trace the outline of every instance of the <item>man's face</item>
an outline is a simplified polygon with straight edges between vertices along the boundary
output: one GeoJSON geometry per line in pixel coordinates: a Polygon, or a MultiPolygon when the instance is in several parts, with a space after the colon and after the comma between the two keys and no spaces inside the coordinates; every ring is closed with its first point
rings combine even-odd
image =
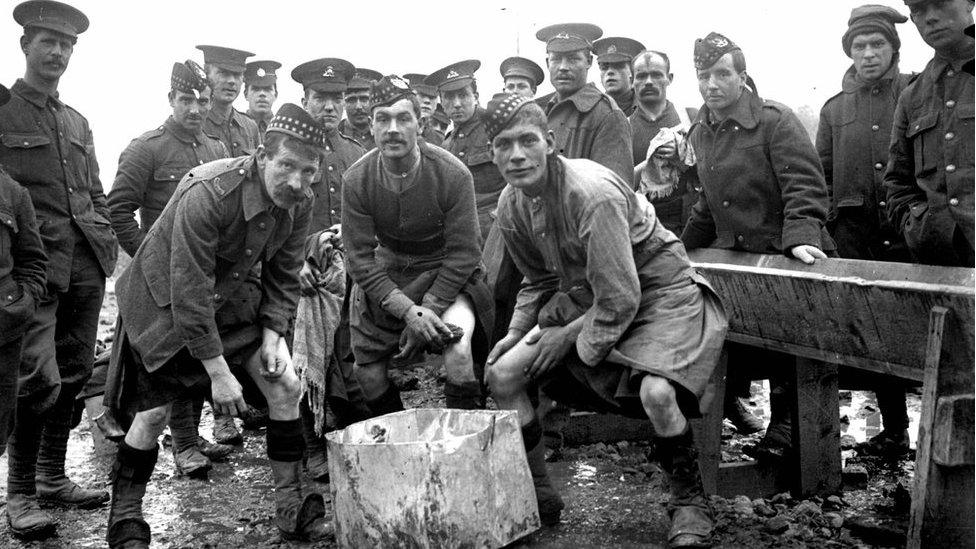
{"type": "Polygon", "coordinates": [[[213,89],[213,101],[220,103],[227,104],[231,103],[238,97],[243,85],[243,72],[238,72],[229,70],[213,65],[207,65],[207,72],[208,79],[213,89]]]}
{"type": "Polygon", "coordinates": [[[418,93],[418,97],[420,102],[421,116],[428,119],[435,111],[438,101],[438,97],[418,93]]]}
{"type": "Polygon", "coordinates": [[[722,112],[734,105],[740,96],[745,83],[746,73],[736,71],[733,65],[731,53],[727,53],[709,68],[697,71],[699,90],[707,106],[713,111],[722,112]]]}
{"type": "Polygon", "coordinates": [[[450,118],[457,124],[465,122],[471,118],[475,112],[477,106],[478,94],[473,92],[470,86],[465,86],[463,89],[441,92],[441,103],[450,118]]]}
{"type": "Polygon", "coordinates": [[[29,42],[21,40],[22,49],[25,53],[28,70],[46,80],[58,80],[66,69],[73,51],[73,39],[67,35],[44,29],[40,29],[29,42]]]}
{"type": "Polygon", "coordinates": [[[532,82],[527,78],[520,76],[509,76],[504,78],[504,91],[507,93],[514,93],[530,99],[534,97],[535,93],[535,89],[532,82]]]}
{"type": "Polygon", "coordinates": [[[857,35],[852,39],[850,52],[857,75],[864,81],[869,82],[874,81],[882,77],[890,67],[894,53],[894,49],[892,45],[882,33],[874,32],[869,34],[857,35]]]}
{"type": "Polygon", "coordinates": [[[492,141],[492,159],[508,185],[522,189],[537,189],[545,180],[547,168],[547,156],[554,151],[554,141],[552,135],[536,126],[525,122],[518,122],[499,133],[492,141]]]}
{"type": "Polygon", "coordinates": [[[642,104],[649,106],[656,106],[667,100],[667,89],[672,81],[672,76],[668,71],[667,65],[662,58],[656,55],[641,55],[634,62],[634,87],[637,98],[642,104]]]}
{"type": "Polygon", "coordinates": [[[258,161],[267,193],[277,207],[287,209],[304,200],[318,171],[320,163],[319,158],[308,158],[289,149],[286,145],[282,144],[276,154],[272,158],[264,148],[259,149],[258,161]]]}
{"type": "Polygon", "coordinates": [[[633,79],[629,62],[606,62],[598,64],[601,74],[601,80],[605,91],[609,94],[622,94],[631,90],[633,79]]]}
{"type": "Polygon", "coordinates": [[[922,38],[927,44],[938,52],[950,51],[958,49],[969,39],[963,32],[965,28],[973,23],[973,16],[974,0],[929,0],[909,6],[910,15],[922,38]]]}
{"type": "Polygon", "coordinates": [[[211,90],[208,86],[204,91],[196,94],[174,90],[171,92],[170,103],[174,120],[186,130],[192,133],[199,131],[204,120],[208,115],[211,105],[211,90]]]}
{"type": "Polygon", "coordinates": [[[303,108],[318,122],[328,131],[336,130],[341,119],[343,104],[343,94],[340,92],[334,92],[309,89],[302,101],[303,108]]]}
{"type": "Polygon", "coordinates": [[[263,115],[270,115],[273,104],[278,96],[274,86],[249,86],[245,93],[245,97],[248,102],[250,110],[255,113],[263,115]]]}
{"type": "Polygon", "coordinates": [[[571,95],[580,89],[586,84],[588,71],[592,63],[592,58],[585,50],[578,50],[573,52],[549,52],[547,59],[550,81],[559,96],[564,97],[571,95]]]}
{"type": "Polygon", "coordinates": [[[352,91],[347,91],[344,97],[346,116],[352,125],[361,128],[369,125],[370,121],[369,110],[368,112],[370,95],[368,90],[354,90],[352,91]]]}
{"type": "Polygon", "coordinates": [[[391,105],[373,109],[372,130],[374,139],[383,156],[389,158],[401,158],[407,156],[416,147],[419,129],[419,121],[414,111],[413,104],[409,99],[403,98],[391,105]]]}

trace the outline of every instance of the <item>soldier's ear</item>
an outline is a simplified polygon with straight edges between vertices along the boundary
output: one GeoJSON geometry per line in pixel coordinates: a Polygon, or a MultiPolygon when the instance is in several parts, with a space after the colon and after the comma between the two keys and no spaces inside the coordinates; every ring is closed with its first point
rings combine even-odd
{"type": "Polygon", "coordinates": [[[551,130],[547,130],[546,133],[547,155],[551,154],[555,152],[555,141],[554,134],[551,130]]]}

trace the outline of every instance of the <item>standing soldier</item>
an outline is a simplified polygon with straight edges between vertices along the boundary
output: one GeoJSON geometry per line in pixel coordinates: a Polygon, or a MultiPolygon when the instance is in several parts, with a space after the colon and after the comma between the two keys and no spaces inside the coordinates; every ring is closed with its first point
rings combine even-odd
{"type": "Polygon", "coordinates": [[[249,52],[218,46],[201,45],[196,47],[204,53],[204,67],[213,91],[211,110],[204,122],[204,132],[220,139],[227,148],[232,157],[236,157],[253,153],[261,140],[256,122],[233,107],[233,103],[242,91],[246,58],[255,55],[249,52]]]}
{"type": "Polygon", "coordinates": [[[86,118],[60,100],[58,84],[70,60],[78,37],[90,24],[85,14],[67,4],[48,0],[30,0],[14,7],[14,20],[25,28],[19,43],[26,60],[25,75],[11,87],[11,100],[0,109],[0,163],[12,178],[27,188],[40,223],[39,228],[47,255],[47,291],[26,326],[20,370],[16,422],[8,442],[7,513],[12,534],[20,536],[50,535],[56,527],[52,517],[38,507],[38,500],[87,508],[104,503],[109,498],[105,491],[84,489],[65,476],[64,462],[69,432],[81,418],[75,410],[77,396],[91,375],[98,322],[106,279],[114,271],[118,245],[109,220],[109,213],[99,176],[91,132],[86,118]]]}
{"type": "Polygon", "coordinates": [[[484,408],[484,399],[475,365],[485,358],[492,321],[490,296],[482,270],[473,182],[468,168],[449,152],[418,139],[420,106],[415,94],[402,79],[392,74],[379,81],[370,92],[374,134],[377,146],[348,170],[343,191],[342,233],[348,271],[355,285],[350,298],[351,339],[358,377],[370,409],[376,416],[403,409],[398,389],[389,380],[388,371],[395,359],[409,357],[428,346],[443,350],[447,381],[444,390],[448,407],[465,409],[484,408]],[[447,322],[461,329],[460,339],[446,326],[447,322]]]}
{"type": "MultiPolygon", "coordinates": [[[[202,125],[210,108],[211,90],[202,69],[193,60],[173,65],[169,98],[172,114],[161,126],[134,139],[121,155],[115,180],[108,197],[111,219],[122,249],[133,257],[185,174],[198,166],[227,156],[227,150],[220,140],[202,133],[202,125]],[[136,223],[135,214],[138,209],[140,222],[136,223]]],[[[204,476],[211,467],[210,458],[223,459],[233,450],[233,446],[211,443],[198,435],[199,413],[202,407],[203,394],[178,399],[174,404],[170,422],[174,460],[178,473],[196,477],[204,476]]]]}
{"type": "Polygon", "coordinates": [[[301,460],[304,448],[299,413],[301,386],[284,339],[294,315],[299,293],[298,276],[311,209],[310,184],[321,163],[323,136],[318,124],[296,105],[284,104],[268,127],[266,143],[252,156],[218,160],[195,168],[186,175],[117,283],[120,325],[106,397],[116,407],[136,414],[119,450],[112,471],[112,502],[106,537],[111,548],[149,546],[151,534],[142,514],[142,501],[158,455],[157,439],[166,423],[171,403],[180,396],[209,384],[215,407],[231,416],[245,412],[244,390],[268,402],[267,452],[274,479],[275,523],[285,539],[322,539],[328,530],[320,494],[302,495],[301,460]],[[260,282],[248,275],[260,264],[260,282]]]}
{"type": "Polygon", "coordinates": [[[913,82],[908,85],[898,101],[893,122],[890,155],[884,182],[887,189],[887,211],[891,223],[901,229],[910,252],[918,263],[968,267],[974,266],[974,109],[974,76],[964,69],[974,58],[974,40],[965,30],[973,24],[973,0],[905,0],[911,18],[923,40],[935,50],[935,56],[913,82]]]}
{"type": "Polygon", "coordinates": [[[257,123],[259,137],[262,141],[268,125],[274,114],[273,107],[278,95],[276,70],[282,67],[280,63],[270,60],[254,61],[245,64],[244,81],[244,94],[249,106],[246,114],[257,123]]]}
{"type": "Polygon", "coordinates": [[[515,93],[531,99],[535,97],[538,87],[545,81],[545,74],[542,68],[530,59],[519,57],[509,57],[500,64],[500,73],[503,78],[503,91],[507,93],[515,93]]]}
{"type": "Polygon", "coordinates": [[[344,96],[346,118],[339,123],[339,133],[356,140],[367,152],[375,147],[370,126],[369,105],[369,94],[371,85],[383,77],[381,73],[368,69],[356,68],[348,83],[344,96]]]}
{"type": "Polygon", "coordinates": [[[593,41],[602,36],[602,30],[593,24],[558,24],[543,28],[536,33],[536,38],[545,43],[550,81],[556,92],[536,100],[548,115],[549,127],[555,136],[556,152],[570,158],[587,158],[608,167],[629,183],[633,178],[632,145],[631,130],[625,114],[609,96],[599,91],[594,84],[587,82],[587,75],[593,61],[593,41]]]}
{"type": "MultiPolygon", "coordinates": [[[[839,257],[864,260],[911,262],[911,258],[897,227],[888,223],[886,208],[886,192],[883,186],[884,168],[887,164],[893,115],[898,98],[911,76],[899,73],[900,40],[895,25],[906,22],[908,18],[888,6],[866,5],[853,9],[841,42],[845,52],[854,62],[843,76],[842,91],[827,101],[821,111],[816,144],[831,199],[828,223],[839,257]]],[[[892,454],[897,455],[909,449],[908,420],[904,387],[893,378],[887,379],[871,376],[868,386],[876,390],[878,405],[884,424],[882,432],[858,447],[859,453],[892,454]]]]}
{"type": "Polygon", "coordinates": [[[617,104],[620,109],[628,116],[632,115],[637,107],[637,100],[634,88],[634,79],[631,62],[638,53],[645,50],[644,45],[633,39],[622,37],[608,37],[595,41],[593,46],[601,76],[601,81],[605,91],[617,104]]]}
{"type": "Polygon", "coordinates": [[[446,66],[428,76],[424,83],[436,86],[440,95],[441,102],[454,125],[441,146],[456,156],[470,171],[473,177],[481,239],[483,245],[491,226],[498,198],[505,185],[504,179],[491,161],[490,148],[484,128],[484,109],[480,106],[476,80],[474,74],[480,66],[480,60],[467,60],[446,66]]]}
{"type": "Polygon", "coordinates": [[[421,117],[420,121],[421,127],[420,136],[430,144],[441,146],[445,137],[450,121],[440,104],[436,87],[425,84],[424,81],[428,75],[424,74],[411,73],[404,76],[413,90],[417,93],[421,107],[421,117]]]}

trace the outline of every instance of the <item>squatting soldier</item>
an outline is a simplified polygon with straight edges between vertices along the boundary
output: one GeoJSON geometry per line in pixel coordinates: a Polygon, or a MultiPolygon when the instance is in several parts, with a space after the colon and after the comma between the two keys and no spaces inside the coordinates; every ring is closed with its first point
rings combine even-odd
{"type": "MultiPolygon", "coordinates": [[[[827,101],[821,111],[816,144],[831,199],[827,225],[836,243],[838,255],[844,258],[886,261],[911,262],[911,257],[897,227],[887,222],[886,191],[883,186],[884,169],[888,162],[892,122],[898,98],[911,76],[899,72],[900,39],[895,26],[909,19],[888,6],[866,5],[853,9],[842,42],[844,52],[854,61],[842,78],[842,91],[827,101]]],[[[904,390],[895,378],[878,379],[873,376],[868,381],[870,388],[875,389],[884,427],[881,433],[857,447],[859,454],[897,454],[909,450],[908,419],[904,390]]]]}
{"type": "MultiPolygon", "coordinates": [[[[755,92],[755,84],[747,74],[744,53],[731,40],[717,33],[695,41],[694,56],[700,92],[705,102],[692,126],[688,138],[696,154],[701,194],[680,237],[688,249],[707,247],[732,249],[755,253],[780,253],[808,264],[826,257],[824,251],[833,252],[834,245],[824,226],[828,207],[826,186],[816,151],[800,121],[788,107],[776,102],[762,99],[755,92]]],[[[760,444],[746,449],[753,456],[781,458],[791,444],[791,416],[784,379],[774,377],[770,400],[771,412],[770,423],[760,444]]],[[[729,363],[733,376],[754,373],[765,365],[783,364],[793,359],[786,355],[738,345],[729,347],[729,363]]]]}
{"type": "Polygon", "coordinates": [[[344,96],[346,118],[339,123],[339,131],[344,135],[354,139],[367,151],[375,148],[370,125],[369,106],[369,93],[371,85],[382,78],[382,74],[376,71],[360,68],[356,68],[348,83],[344,96]]]}
{"type": "MultiPolygon", "coordinates": [[[[227,150],[220,140],[202,133],[202,124],[210,109],[211,90],[202,68],[193,61],[173,65],[169,98],[172,114],[162,125],[134,139],[121,154],[114,183],[108,197],[112,224],[123,250],[133,257],[185,174],[200,165],[228,156],[227,150]],[[138,209],[140,222],[134,218],[138,209]]],[[[204,476],[211,467],[210,458],[223,459],[233,450],[233,446],[211,443],[198,435],[199,413],[202,409],[203,393],[189,398],[180,398],[174,404],[170,424],[174,462],[178,473],[196,477],[204,476]]],[[[99,368],[101,375],[100,387],[104,387],[104,368],[99,368]]]]}
{"type": "Polygon", "coordinates": [[[244,94],[249,106],[246,114],[257,123],[259,137],[262,141],[269,122],[274,117],[273,106],[278,96],[276,71],[282,66],[279,62],[269,60],[246,62],[244,74],[244,94]]]}
{"type": "Polygon", "coordinates": [[[91,375],[98,322],[107,277],[114,271],[118,244],[112,231],[88,122],[83,116],[63,102],[57,93],[60,79],[69,64],[78,35],[88,29],[89,21],[83,13],[69,5],[47,0],[31,0],[14,7],[14,20],[25,28],[19,43],[26,60],[25,76],[12,85],[10,101],[0,109],[0,160],[10,177],[28,189],[37,216],[45,221],[38,226],[48,258],[46,295],[38,301],[35,314],[26,324],[20,369],[16,422],[8,442],[7,516],[12,534],[20,536],[41,536],[53,533],[56,524],[50,514],[38,508],[38,500],[84,507],[102,504],[109,498],[106,491],[84,489],[65,476],[64,462],[69,432],[81,417],[75,413],[76,398],[91,375]]]}
{"type": "Polygon", "coordinates": [[[136,413],[112,469],[112,502],[106,535],[110,547],[148,547],[151,532],[142,515],[142,501],[158,455],[157,439],[166,423],[171,403],[181,395],[209,384],[215,407],[232,417],[245,411],[244,390],[268,402],[267,452],[274,479],[275,523],[285,538],[319,539],[327,533],[322,496],[314,493],[302,497],[301,463],[304,447],[299,410],[301,383],[293,367],[285,338],[299,297],[298,272],[311,211],[311,183],[321,163],[324,136],[318,124],[298,106],[285,103],[267,128],[266,141],[254,155],[216,161],[194,168],[182,181],[130,264],[117,281],[120,326],[105,397],[112,406],[136,413]],[[247,276],[257,264],[261,266],[259,283],[247,276]]]}
{"type": "Polygon", "coordinates": [[[444,139],[450,122],[439,103],[437,88],[423,83],[428,75],[415,73],[410,73],[403,76],[410,86],[417,93],[421,107],[421,129],[420,136],[430,144],[440,146],[444,139]],[[437,117],[438,109],[442,116],[437,117]],[[438,117],[442,122],[438,121],[438,117]]]}
{"type": "Polygon", "coordinates": [[[671,480],[669,541],[672,547],[701,546],[710,536],[714,523],[701,479],[691,427],[686,418],[700,416],[700,399],[719,357],[727,325],[720,300],[691,267],[681,242],[655,218],[653,209],[616,173],[588,159],[568,159],[558,154],[542,108],[524,97],[511,95],[489,103],[489,129],[495,161],[509,185],[500,198],[498,222],[507,248],[525,279],[507,335],[492,349],[486,378],[499,408],[517,409],[543,524],[558,524],[563,503],[547,475],[540,423],[526,389],[535,385],[560,402],[580,408],[650,419],[654,428],[656,453],[671,480]]]}
{"type": "Polygon", "coordinates": [[[644,45],[633,39],[622,37],[607,37],[594,42],[593,46],[601,76],[601,82],[607,95],[614,99],[620,109],[628,116],[632,115],[637,107],[631,62],[637,54],[645,49],[644,45]]]}
{"type": "Polygon", "coordinates": [[[233,107],[233,103],[242,91],[246,58],[255,55],[249,52],[217,46],[201,45],[196,48],[204,52],[204,67],[213,90],[211,110],[204,123],[204,132],[220,139],[233,157],[250,154],[255,151],[261,140],[256,122],[233,107]]]}
{"type": "Polygon", "coordinates": [[[626,181],[632,181],[633,173],[631,129],[626,116],[609,96],[599,91],[594,84],[587,82],[587,74],[593,62],[593,42],[603,34],[598,26],[587,24],[557,24],[538,30],[536,37],[546,44],[546,49],[550,83],[554,86],[555,92],[536,101],[547,113],[550,131],[554,133],[557,152],[569,158],[587,158],[608,167],[626,181]]]}
{"type": "Polygon", "coordinates": [[[401,78],[391,74],[376,84],[370,94],[374,134],[377,146],[347,171],[343,191],[342,233],[348,271],[355,285],[350,298],[351,339],[357,374],[371,411],[377,415],[404,409],[397,388],[390,382],[387,374],[393,360],[409,356],[426,347],[443,347],[447,381],[444,389],[448,407],[468,409],[485,407],[476,364],[484,363],[491,325],[491,300],[480,264],[481,256],[472,176],[462,162],[445,150],[418,139],[420,106],[415,94],[401,78]],[[462,334],[456,342],[446,322],[460,328],[462,334]]]}
{"type": "Polygon", "coordinates": [[[542,68],[530,59],[519,57],[509,57],[502,62],[499,70],[503,80],[503,91],[507,93],[516,93],[531,99],[535,97],[538,87],[545,81],[545,74],[542,68]]]}
{"type": "MultiPolygon", "coordinates": [[[[0,165],[0,457],[4,454],[12,425],[17,401],[17,379],[19,370],[24,331],[45,291],[45,273],[47,258],[38,228],[29,192],[12,180],[0,165]]],[[[6,86],[0,85],[0,108],[11,98],[6,86]]]]}
{"type": "Polygon", "coordinates": [[[466,60],[445,67],[429,75],[424,82],[437,87],[441,102],[454,125],[441,145],[465,164],[473,177],[478,218],[482,244],[486,238],[491,227],[498,198],[506,182],[491,161],[488,140],[484,130],[484,110],[480,105],[474,72],[481,66],[478,60],[466,60]]]}
{"type": "Polygon", "coordinates": [[[920,263],[951,266],[974,267],[974,261],[974,76],[963,68],[974,58],[974,39],[964,31],[973,24],[973,2],[969,0],[906,0],[911,18],[923,40],[935,50],[935,56],[899,98],[894,118],[889,162],[885,176],[888,215],[892,225],[900,227],[912,256],[920,263]]]}

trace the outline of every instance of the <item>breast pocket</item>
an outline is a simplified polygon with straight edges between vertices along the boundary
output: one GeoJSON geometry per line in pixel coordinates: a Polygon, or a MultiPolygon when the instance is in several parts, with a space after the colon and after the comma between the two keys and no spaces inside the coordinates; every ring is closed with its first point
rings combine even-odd
{"type": "Polygon", "coordinates": [[[181,179],[193,168],[189,166],[181,164],[166,164],[159,167],[154,171],[153,178],[153,187],[147,190],[146,202],[143,207],[155,210],[162,210],[174,192],[181,179]]]}
{"type": "Polygon", "coordinates": [[[911,144],[913,151],[915,170],[916,178],[926,177],[936,170],[938,164],[940,145],[938,140],[939,136],[938,126],[939,116],[938,112],[918,114],[911,119],[905,136],[911,144]]]}
{"type": "Polygon", "coordinates": [[[12,178],[25,185],[35,181],[42,181],[50,179],[51,175],[47,173],[56,168],[61,169],[53,159],[55,157],[50,138],[41,133],[9,133],[5,132],[0,135],[0,142],[4,150],[0,151],[0,160],[12,178]]]}
{"type": "Polygon", "coordinates": [[[492,161],[490,151],[490,146],[486,144],[484,145],[474,146],[469,149],[466,164],[469,166],[477,166],[483,164],[489,163],[492,161]]]}
{"type": "Polygon", "coordinates": [[[76,183],[79,190],[89,190],[91,186],[92,172],[92,163],[93,150],[84,139],[74,136],[69,137],[70,145],[70,152],[69,161],[72,169],[76,177],[76,183]]]}
{"type": "Polygon", "coordinates": [[[960,120],[961,130],[957,133],[969,137],[962,139],[964,150],[963,158],[972,160],[976,154],[974,151],[974,140],[972,137],[974,130],[974,103],[965,103],[957,106],[957,115],[960,120]]]}

